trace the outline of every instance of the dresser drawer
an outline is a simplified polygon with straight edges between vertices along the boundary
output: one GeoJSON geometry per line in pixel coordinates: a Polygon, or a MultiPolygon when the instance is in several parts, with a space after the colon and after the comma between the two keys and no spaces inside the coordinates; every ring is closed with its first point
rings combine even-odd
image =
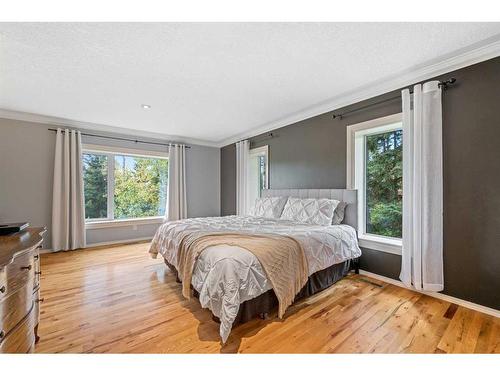
{"type": "Polygon", "coordinates": [[[23,353],[32,352],[34,348],[39,317],[40,262],[39,249],[42,243],[45,228],[28,228],[23,231],[6,236],[0,236],[0,353],[23,353]]]}
{"type": "Polygon", "coordinates": [[[21,320],[17,326],[2,338],[0,340],[0,353],[27,353],[33,351],[35,340],[35,334],[34,329],[37,323],[34,309],[31,309],[27,315],[21,320]]]}
{"type": "Polygon", "coordinates": [[[27,284],[31,285],[32,291],[34,286],[35,270],[35,258],[34,253],[36,249],[33,250],[22,254],[22,255],[15,257],[11,263],[4,267],[0,280],[0,300],[27,284]]]}
{"type": "Polygon", "coordinates": [[[36,295],[33,294],[33,289],[32,284],[28,283],[23,286],[12,293],[9,293],[4,299],[0,300],[0,330],[6,335],[23,319],[32,308],[36,295]]]}

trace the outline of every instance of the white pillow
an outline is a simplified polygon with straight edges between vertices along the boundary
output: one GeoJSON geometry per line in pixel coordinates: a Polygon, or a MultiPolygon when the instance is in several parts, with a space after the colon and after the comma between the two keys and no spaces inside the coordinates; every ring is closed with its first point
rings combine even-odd
{"type": "Polygon", "coordinates": [[[332,199],[305,199],[289,197],[281,216],[282,219],[291,220],[299,222],[317,225],[325,225],[323,226],[331,225],[333,218],[335,209],[340,202],[332,199]]]}
{"type": "Polygon", "coordinates": [[[333,225],[337,225],[341,224],[344,219],[346,206],[347,206],[347,203],[341,201],[337,206],[334,212],[334,214],[332,222],[333,225]]]}
{"type": "Polygon", "coordinates": [[[265,197],[261,198],[256,198],[254,205],[250,210],[249,215],[254,216],[269,218],[280,218],[284,207],[287,201],[288,197],[265,197]]]}

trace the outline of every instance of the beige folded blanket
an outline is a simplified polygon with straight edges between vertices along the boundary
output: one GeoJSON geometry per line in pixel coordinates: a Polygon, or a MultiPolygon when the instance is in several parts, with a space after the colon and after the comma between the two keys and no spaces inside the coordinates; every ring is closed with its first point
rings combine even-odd
{"type": "Polygon", "coordinates": [[[178,271],[182,284],[184,297],[190,299],[190,285],[195,262],[199,255],[207,248],[211,246],[224,245],[236,246],[246,249],[256,256],[267,276],[277,297],[279,304],[278,317],[282,318],[288,306],[292,304],[295,297],[306,283],[308,278],[308,268],[306,256],[300,243],[292,237],[280,235],[266,234],[250,234],[231,232],[220,233],[206,232],[194,232],[188,234],[181,240],[178,257],[178,271]]]}

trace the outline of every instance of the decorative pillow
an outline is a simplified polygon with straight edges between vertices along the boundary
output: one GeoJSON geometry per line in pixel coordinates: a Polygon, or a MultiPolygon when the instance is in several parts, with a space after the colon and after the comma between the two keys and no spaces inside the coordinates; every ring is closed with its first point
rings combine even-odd
{"type": "Polygon", "coordinates": [[[348,203],[340,201],[334,212],[333,220],[332,221],[332,225],[336,225],[341,224],[344,219],[345,211],[347,204],[348,203]]]}
{"type": "Polygon", "coordinates": [[[325,225],[323,226],[331,225],[333,218],[335,209],[340,202],[336,200],[328,199],[307,199],[295,198],[289,197],[281,216],[282,219],[290,220],[317,225],[325,225]]]}
{"type": "Polygon", "coordinates": [[[288,197],[266,197],[262,198],[256,198],[254,206],[250,210],[249,215],[254,216],[269,218],[280,218],[284,207],[287,201],[288,197]]]}

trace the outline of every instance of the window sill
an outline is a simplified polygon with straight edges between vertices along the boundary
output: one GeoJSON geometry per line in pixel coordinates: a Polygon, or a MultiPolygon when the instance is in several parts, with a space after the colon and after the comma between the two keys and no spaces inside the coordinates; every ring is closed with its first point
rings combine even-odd
{"type": "Polygon", "coordinates": [[[85,223],[85,229],[96,229],[112,227],[119,227],[140,225],[155,224],[163,223],[165,219],[162,215],[158,217],[139,218],[129,219],[108,220],[96,221],[89,221],[85,223]]]}
{"type": "Polygon", "coordinates": [[[402,241],[399,239],[395,239],[378,236],[363,234],[365,235],[359,235],[359,246],[369,249],[398,255],[402,255],[402,241]]]}

